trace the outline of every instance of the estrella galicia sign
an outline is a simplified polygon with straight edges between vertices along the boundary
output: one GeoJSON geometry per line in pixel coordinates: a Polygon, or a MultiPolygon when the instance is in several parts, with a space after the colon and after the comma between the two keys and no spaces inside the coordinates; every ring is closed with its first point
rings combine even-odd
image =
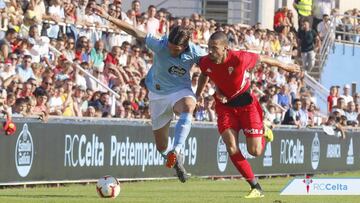
{"type": "Polygon", "coordinates": [[[168,70],[168,72],[172,75],[174,75],[180,77],[184,75],[185,75],[186,71],[184,68],[179,67],[175,66],[171,66],[168,70]]]}

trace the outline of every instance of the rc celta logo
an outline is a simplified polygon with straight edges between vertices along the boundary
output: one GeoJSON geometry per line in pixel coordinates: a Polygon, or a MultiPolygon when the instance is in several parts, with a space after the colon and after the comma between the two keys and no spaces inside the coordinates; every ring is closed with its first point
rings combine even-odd
{"type": "Polygon", "coordinates": [[[313,181],[310,176],[307,175],[305,179],[303,180],[304,184],[305,182],[306,188],[307,193],[309,193],[310,185],[313,181]]]}
{"type": "Polygon", "coordinates": [[[295,178],[281,191],[280,195],[360,195],[360,190],[357,188],[360,188],[360,179],[356,178],[342,178],[344,179],[336,178],[311,178],[309,175],[304,178],[295,178]]]}

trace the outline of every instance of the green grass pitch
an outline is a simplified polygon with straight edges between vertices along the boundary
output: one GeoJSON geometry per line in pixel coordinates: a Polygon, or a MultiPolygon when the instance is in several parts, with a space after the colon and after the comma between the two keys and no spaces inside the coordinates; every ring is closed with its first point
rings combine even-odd
{"type": "MultiPolygon", "coordinates": [[[[82,185],[78,184],[70,184],[59,187],[51,187],[39,186],[31,188],[22,188],[0,189],[0,203],[15,202],[67,202],[132,202],[154,202],[158,203],[179,202],[193,203],[203,202],[207,203],[214,202],[222,202],[226,203],[233,202],[255,202],[268,203],[317,202],[315,203],[345,202],[354,203],[359,202],[359,196],[279,196],[281,189],[293,178],[277,177],[275,178],[266,178],[259,181],[265,191],[265,198],[253,200],[244,199],[243,197],[248,191],[248,184],[243,180],[214,180],[193,178],[188,182],[183,184],[176,180],[146,181],[121,183],[121,194],[115,199],[102,199],[97,196],[95,184],[82,185]]],[[[315,177],[332,177],[336,178],[343,177],[360,177],[360,171],[354,172],[340,173],[328,175],[321,175],[315,177]]]]}

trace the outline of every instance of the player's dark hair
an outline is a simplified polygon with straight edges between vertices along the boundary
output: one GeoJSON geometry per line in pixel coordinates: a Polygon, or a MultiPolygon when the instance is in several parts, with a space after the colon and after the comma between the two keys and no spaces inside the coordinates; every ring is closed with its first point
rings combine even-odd
{"type": "Polygon", "coordinates": [[[179,26],[175,26],[170,32],[168,39],[169,42],[175,45],[179,46],[183,46],[187,47],[190,39],[191,39],[193,31],[194,30],[190,27],[186,26],[187,27],[179,26]]]}
{"type": "Polygon", "coordinates": [[[228,39],[226,34],[222,31],[217,31],[215,32],[211,35],[209,40],[217,41],[221,41],[221,42],[226,44],[228,43],[228,39]]]}

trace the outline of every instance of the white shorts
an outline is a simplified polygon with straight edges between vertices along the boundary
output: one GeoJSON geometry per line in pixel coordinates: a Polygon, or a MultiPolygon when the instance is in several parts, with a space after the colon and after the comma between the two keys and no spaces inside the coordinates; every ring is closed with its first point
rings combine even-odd
{"type": "Polygon", "coordinates": [[[149,101],[150,101],[149,105],[151,116],[152,124],[152,128],[153,130],[157,130],[165,126],[172,119],[174,115],[173,108],[176,102],[180,100],[185,97],[189,97],[193,98],[196,103],[196,99],[194,93],[189,89],[182,89],[180,91],[166,95],[161,95],[150,91],[149,94],[149,101]]]}

